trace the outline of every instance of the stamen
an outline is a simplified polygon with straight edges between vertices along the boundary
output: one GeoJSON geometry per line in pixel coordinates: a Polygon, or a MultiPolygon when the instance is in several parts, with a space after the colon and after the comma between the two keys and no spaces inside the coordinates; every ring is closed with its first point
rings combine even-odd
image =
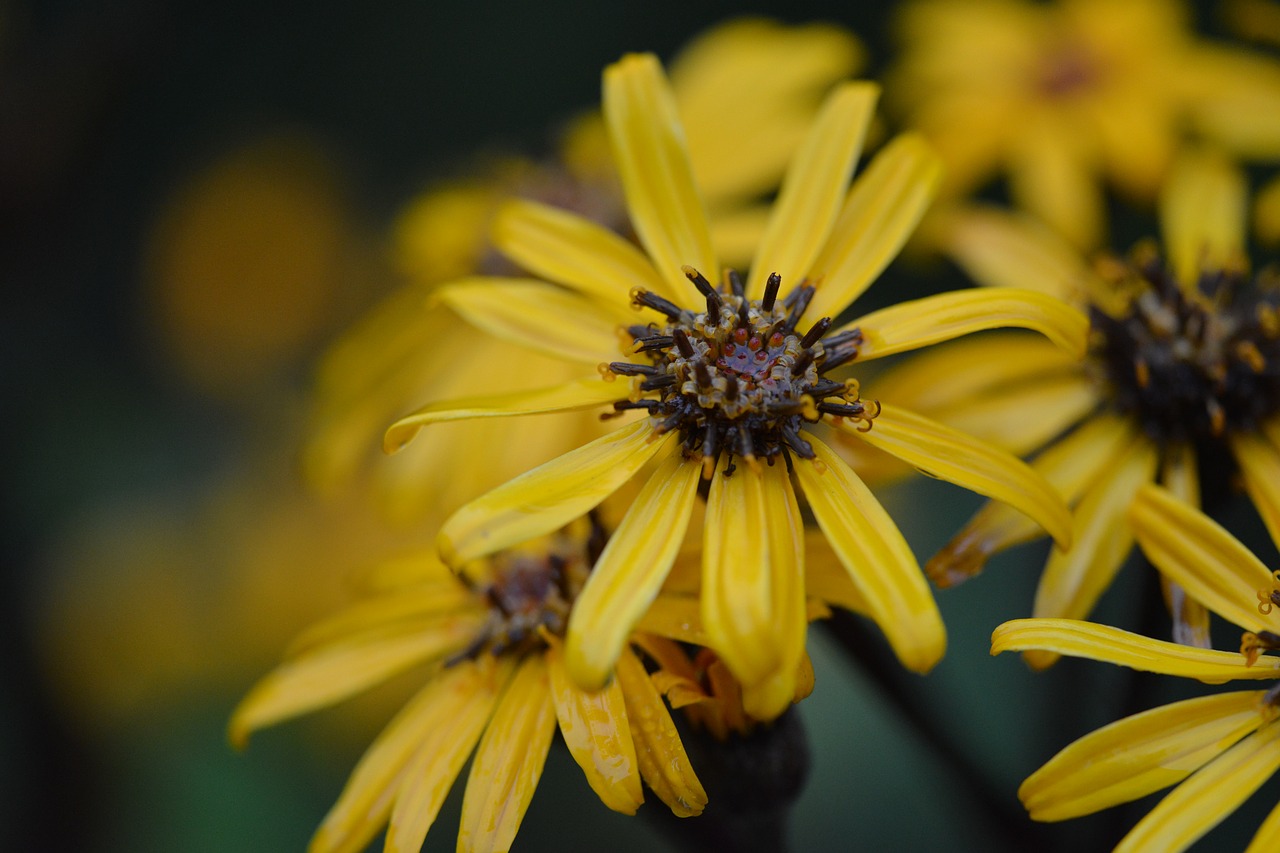
{"type": "Polygon", "coordinates": [[[695,354],[695,350],[683,329],[677,329],[673,331],[672,337],[681,355],[685,358],[692,358],[695,354]]]}
{"type": "Polygon", "coordinates": [[[717,317],[720,309],[724,304],[721,296],[704,276],[692,266],[684,265],[681,270],[685,275],[705,297],[708,316],[717,317]]]}
{"type": "Polygon", "coordinates": [[[781,276],[776,272],[772,272],[767,279],[763,297],[761,301],[761,307],[766,312],[772,312],[781,283],[781,276]]]}
{"type": "Polygon", "coordinates": [[[736,270],[730,268],[725,270],[725,276],[728,282],[730,292],[735,296],[741,298],[745,296],[745,291],[744,282],[742,278],[736,270]]]}
{"type": "Polygon", "coordinates": [[[636,288],[631,291],[631,302],[634,309],[645,307],[658,311],[666,316],[673,322],[680,320],[683,313],[682,309],[664,298],[646,290],[636,288]]]}
{"type": "Polygon", "coordinates": [[[813,325],[801,340],[800,345],[805,348],[811,347],[818,342],[830,327],[832,323],[831,317],[823,317],[813,325]]]}
{"type": "Polygon", "coordinates": [[[656,376],[661,372],[659,368],[653,365],[641,365],[628,362],[612,362],[608,364],[608,369],[617,375],[630,376],[656,376]]]}
{"type": "Polygon", "coordinates": [[[812,286],[803,286],[795,289],[789,296],[791,303],[790,310],[783,330],[785,334],[792,334],[795,330],[799,320],[811,302],[816,291],[812,286]]]}
{"type": "Polygon", "coordinates": [[[664,349],[673,345],[674,341],[674,337],[669,335],[656,335],[647,337],[637,337],[632,352],[637,353],[657,349],[664,349]]]}

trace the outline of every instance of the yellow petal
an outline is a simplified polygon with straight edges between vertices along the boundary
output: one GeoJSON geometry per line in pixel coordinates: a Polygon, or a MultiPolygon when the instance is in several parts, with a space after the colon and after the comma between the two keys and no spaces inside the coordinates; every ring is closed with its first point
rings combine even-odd
{"type": "Polygon", "coordinates": [[[546,653],[552,695],[561,732],[569,751],[583,771],[591,787],[608,808],[627,814],[633,814],[643,801],[638,763],[621,687],[616,679],[596,693],[586,693],[569,680],[560,643],[553,638],[546,653]]]}
{"type": "Polygon", "coordinates": [[[330,643],[336,643],[367,631],[382,629],[393,629],[396,625],[410,622],[430,624],[430,617],[474,611],[477,617],[483,617],[483,602],[453,576],[436,583],[427,583],[395,590],[391,593],[363,599],[342,611],[307,628],[291,642],[285,656],[291,659],[330,643]]]}
{"type": "Polygon", "coordinates": [[[617,677],[624,696],[628,719],[632,722],[632,730],[637,752],[637,757],[644,780],[659,798],[680,818],[699,815],[707,803],[706,792],[694,772],[671,717],[645,669],[633,652],[626,648],[617,662],[617,677]]]}
{"type": "Polygon", "coordinates": [[[1204,649],[1148,638],[1112,627],[1070,619],[1015,619],[1003,624],[993,632],[991,653],[1038,650],[1055,654],[1094,659],[1146,672],[1192,678],[1211,683],[1220,683],[1231,679],[1259,680],[1280,678],[1280,658],[1262,655],[1253,666],[1248,666],[1245,656],[1239,653],[1204,649]]]}
{"type": "Polygon", "coordinates": [[[1139,798],[1179,782],[1261,725],[1264,720],[1258,706],[1265,691],[1238,691],[1177,702],[1117,721],[1085,736],[1062,750],[1024,782],[1017,793],[1034,821],[1057,821],[1087,814],[1139,798]]]}
{"type": "Polygon", "coordinates": [[[1280,179],[1272,179],[1257,193],[1254,215],[1256,232],[1262,245],[1273,249],[1280,241],[1280,179]]]}
{"type": "Polygon", "coordinates": [[[865,340],[859,347],[858,360],[867,360],[919,348],[982,330],[1009,327],[1027,328],[1039,332],[1077,356],[1082,355],[1086,347],[1089,322],[1085,315],[1057,299],[1031,290],[996,288],[982,288],[951,292],[897,304],[867,315],[838,331],[860,329],[865,340]]]}
{"type": "Polygon", "coordinates": [[[1071,543],[1071,515],[1058,493],[1037,473],[1016,457],[941,424],[904,409],[884,405],[869,431],[862,433],[845,421],[840,427],[852,432],[870,444],[929,474],[1014,506],[1038,522],[1062,545],[1071,543]]]}
{"type": "Polygon", "coordinates": [[[695,595],[679,594],[664,591],[655,600],[636,625],[636,631],[701,646],[709,646],[710,640],[703,628],[699,598],[695,595]]]}
{"type": "Polygon", "coordinates": [[[1229,815],[1280,768],[1280,726],[1271,723],[1243,740],[1196,773],[1167,796],[1130,831],[1115,849],[1119,853],[1160,853],[1184,850],[1229,815]]]}
{"type": "Polygon", "coordinates": [[[604,227],[580,216],[528,200],[510,200],[500,210],[493,225],[492,238],[496,246],[520,265],[549,280],[567,285],[604,303],[628,304],[630,291],[637,288],[656,292],[671,300],[680,298],[684,291],[673,291],[665,277],[659,275],[647,257],[632,243],[604,227]]]}
{"type": "Polygon", "coordinates": [[[1083,143],[1067,122],[1047,117],[1042,113],[1030,118],[1018,134],[1009,169],[1010,192],[1019,207],[1028,210],[1080,248],[1087,250],[1097,247],[1104,232],[1105,204],[1090,156],[1083,149],[1083,143]]]}
{"type": "MultiPolygon", "coordinates": [[[[1068,505],[1074,504],[1089,484],[1126,451],[1135,433],[1129,421],[1112,415],[1100,415],[1089,420],[1057,443],[1050,446],[1032,462],[1032,467],[1054,487],[1068,505]]],[[[1042,530],[1029,517],[1007,504],[993,501],[985,504],[956,536],[928,562],[926,573],[940,586],[951,586],[979,573],[990,557],[1009,547],[1038,537],[1042,530]]]]}
{"type": "Polygon", "coordinates": [[[1032,217],[990,208],[975,207],[952,215],[947,222],[945,246],[951,257],[976,281],[987,286],[1034,289],[1070,302],[1077,302],[1088,293],[1103,289],[1100,283],[1091,287],[1082,284],[1096,275],[1076,248],[1032,217]]]}
{"type": "Polygon", "coordinates": [[[657,439],[647,419],[614,431],[597,440],[569,452],[510,481],[462,507],[447,520],[441,529],[437,541],[443,559],[450,565],[457,566],[559,528],[598,505],[624,483],[650,459],[673,442],[675,435],[657,439]]]}
{"type": "Polygon", "coordinates": [[[918,223],[935,195],[941,170],[941,162],[923,138],[915,134],[902,134],[884,147],[854,183],[825,245],[807,272],[818,289],[809,308],[810,316],[835,318],[869,286],[897,254],[918,223]]]}
{"type": "MultiPolygon", "coordinates": [[[[1212,648],[1210,611],[1203,604],[1188,594],[1183,587],[1164,574],[1160,573],[1162,592],[1173,622],[1171,636],[1175,641],[1204,648],[1212,648]]],[[[1200,503],[1200,490],[1198,478],[1196,453],[1189,444],[1180,443],[1165,446],[1161,463],[1160,482],[1183,502],[1198,507],[1200,503]]]]}
{"type": "Polygon", "coordinates": [[[507,392],[439,402],[429,404],[399,419],[388,428],[383,441],[385,451],[392,454],[411,442],[421,428],[430,424],[458,420],[492,417],[506,417],[585,409],[628,398],[630,390],[628,385],[604,381],[599,375],[556,386],[520,392],[507,392]]]}
{"type": "Polygon", "coordinates": [[[805,595],[822,603],[870,616],[869,607],[866,600],[852,580],[847,570],[823,532],[819,530],[806,530],[805,595]]]}
{"type": "Polygon", "coordinates": [[[829,95],[803,143],[793,158],[750,270],[747,293],[754,298],[762,297],[767,277],[776,271],[788,287],[796,286],[810,270],[810,265],[823,245],[837,215],[879,96],[879,86],[866,82],[847,82],[838,87],[829,95]]]}
{"type": "Polygon", "coordinates": [[[1276,805],[1268,815],[1255,834],[1245,853],[1269,853],[1280,848],[1280,804],[1276,805]]]}
{"type": "Polygon", "coordinates": [[[1233,432],[1227,437],[1249,497],[1263,520],[1274,542],[1280,542],[1280,452],[1264,434],[1233,432]]]}
{"type": "MultiPolygon", "coordinates": [[[[434,291],[436,298],[456,311],[474,326],[501,339],[529,347],[557,358],[594,365],[615,358],[619,352],[618,326],[628,320],[622,312],[623,302],[617,306],[605,305],[558,286],[530,279],[480,278],[476,277],[441,285],[434,291]]],[[[459,352],[456,357],[465,358],[472,354],[459,352]]]]}
{"type": "Polygon", "coordinates": [[[927,672],[942,658],[946,644],[945,631],[933,596],[907,543],[889,515],[853,471],[830,447],[809,434],[805,435],[817,455],[814,461],[795,459],[795,473],[814,516],[865,604],[866,612],[876,621],[904,666],[916,672],[927,672]]]}
{"type": "MultiPolygon", "coordinates": [[[[1081,372],[1041,377],[1036,380],[989,390],[979,398],[929,410],[930,417],[966,434],[990,443],[1017,456],[1032,453],[1086,417],[1099,406],[1097,380],[1081,372]]],[[[902,402],[896,392],[893,399],[902,402]]]]}
{"type": "Polygon", "coordinates": [[[668,279],[674,291],[696,297],[696,292],[681,271],[683,265],[693,266],[713,282],[719,280],[719,267],[711,243],[705,210],[692,174],[683,130],[668,83],[657,59],[649,54],[630,54],[604,70],[603,107],[619,174],[623,184],[632,223],[660,275],[668,279]]]}
{"type": "MultiPolygon", "coordinates": [[[[478,716],[479,726],[463,754],[464,761],[487,718],[496,688],[492,673],[482,673],[470,662],[464,662],[433,679],[397,714],[360,759],[338,799],[325,817],[310,844],[311,852],[363,851],[376,833],[386,824],[396,797],[408,777],[408,769],[425,739],[441,726],[470,725],[478,716]],[[486,695],[490,705],[483,704],[486,695]]],[[[447,793],[461,767],[461,762],[455,767],[441,766],[435,784],[447,793]]]]}
{"type": "Polygon", "coordinates": [[[1148,485],[1139,491],[1129,510],[1128,521],[1143,551],[1157,568],[1179,584],[1192,596],[1220,615],[1247,630],[1268,630],[1269,623],[1258,610],[1258,591],[1270,591],[1274,584],[1271,572],[1237,539],[1204,514],[1156,486],[1148,485]]]}
{"type": "MultiPolygon", "coordinates": [[[[1125,455],[1093,484],[1075,509],[1072,521],[1072,547],[1065,551],[1057,547],[1052,551],[1038,585],[1033,612],[1036,617],[1083,618],[1089,614],[1132,549],[1133,535],[1124,514],[1140,486],[1153,480],[1156,468],[1156,447],[1144,437],[1138,437],[1125,455]]],[[[1037,668],[1050,665],[1055,660],[1051,656],[1029,655],[1028,662],[1037,668]]]]}
{"type": "Polygon", "coordinates": [[[544,659],[535,653],[523,661],[501,698],[476,752],[466,785],[457,846],[458,851],[505,851],[509,849],[539,780],[556,726],[556,717],[544,659]]]}
{"type": "Polygon", "coordinates": [[[498,665],[478,665],[467,660],[444,672],[427,690],[433,690],[430,718],[424,720],[400,778],[389,822],[385,846],[386,853],[415,853],[419,850],[449,791],[488,722],[499,693],[510,677],[513,667],[504,662],[498,665]]]}
{"type": "Polygon", "coordinates": [[[464,646],[480,627],[481,621],[477,616],[456,616],[398,627],[393,633],[381,631],[355,637],[340,644],[324,647],[282,665],[260,681],[234,710],[229,726],[229,738],[236,747],[243,747],[252,732],[285,719],[335,703],[426,660],[442,657],[464,646]]]}
{"type": "Polygon", "coordinates": [[[566,665],[575,682],[585,689],[599,690],[612,675],[613,667],[634,626],[654,600],[681,545],[691,517],[701,474],[701,465],[677,452],[668,455],[644,485],[597,561],[570,613],[565,648],[566,665]]]}
{"type": "Polygon", "coordinates": [[[1247,193],[1243,175],[1222,157],[1200,153],[1184,155],[1165,184],[1160,201],[1161,228],[1170,264],[1180,285],[1189,290],[1196,287],[1201,270],[1238,267],[1243,255],[1247,193]]]}

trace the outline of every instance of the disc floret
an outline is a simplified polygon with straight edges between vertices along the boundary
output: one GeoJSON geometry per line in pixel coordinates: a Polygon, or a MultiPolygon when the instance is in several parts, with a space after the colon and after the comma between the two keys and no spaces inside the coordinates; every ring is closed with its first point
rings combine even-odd
{"type": "Polygon", "coordinates": [[[852,419],[868,430],[879,411],[879,403],[861,401],[857,382],[828,380],[823,374],[856,358],[863,337],[857,328],[826,337],[832,319],[823,317],[801,334],[797,327],[816,290],[804,281],[779,301],[780,275],[769,275],[762,299],[746,298],[741,277],[729,270],[719,290],[694,268],[685,266],[684,273],[706,299],[706,311],[688,311],[646,290],[633,291],[633,306],[662,312],[667,323],[629,327],[634,353],[646,356],[648,363],[616,362],[601,367],[607,375],[635,376],[640,380],[634,398],[616,403],[615,410],[647,409],[658,433],[678,431],[687,457],[700,457],[709,477],[722,450],[730,454],[730,473],[735,455],[754,467],[762,459],[771,464],[790,453],[812,460],[815,452],[800,432],[804,424],[818,422],[825,416],[852,419]]]}

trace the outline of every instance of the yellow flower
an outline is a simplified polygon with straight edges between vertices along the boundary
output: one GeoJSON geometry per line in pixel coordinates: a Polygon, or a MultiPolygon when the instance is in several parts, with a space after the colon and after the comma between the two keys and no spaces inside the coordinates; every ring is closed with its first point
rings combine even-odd
{"type": "MultiPolygon", "coordinates": [[[[556,726],[594,791],[609,808],[632,815],[643,801],[641,778],[677,816],[699,815],[707,801],[670,716],[638,655],[628,646],[620,656],[616,676],[601,692],[585,693],[567,677],[561,639],[577,595],[604,538],[603,528],[586,522],[471,565],[458,577],[431,555],[390,563],[373,579],[375,593],[296,638],[285,663],[255,686],[233,714],[229,737],[239,746],[257,729],[342,700],[418,665],[429,668],[425,685],[370,746],[313,839],[311,851],[361,850],[387,825],[386,850],[418,851],[458,773],[474,750],[463,802],[458,850],[505,850],[511,845],[539,779],[556,726]]],[[[680,596],[661,598],[640,626],[689,644],[706,641],[696,619],[680,596]]],[[[661,638],[636,634],[631,641],[650,646],[661,638]]]]}
{"type": "MultiPolygon", "coordinates": [[[[1118,844],[1116,851],[1180,851],[1191,845],[1239,806],[1280,767],[1280,681],[1269,689],[1221,693],[1171,704],[1112,723],[1065,748],[1023,783],[1018,793],[1034,820],[1058,821],[1131,801],[1172,785],[1178,785],[1118,844]]],[[[1280,600],[1280,582],[1241,543],[1215,523],[1165,490],[1148,484],[1141,488],[1129,512],[1130,522],[1146,555],[1190,594],[1246,630],[1240,652],[1214,651],[1150,639],[1106,626],[1066,619],[1019,619],[997,627],[992,639],[992,653],[1031,649],[1094,659],[1140,670],[1216,683],[1237,679],[1280,679],[1280,657],[1259,657],[1260,651],[1280,648],[1280,622],[1272,609],[1280,600]]],[[[1280,849],[1280,809],[1275,808],[1247,848],[1252,853],[1280,849]]]]}
{"type": "MultiPolygon", "coordinates": [[[[594,113],[577,121],[566,135],[557,159],[538,163],[513,159],[491,166],[482,176],[436,188],[410,203],[396,224],[394,241],[398,265],[412,284],[369,313],[326,357],[318,377],[314,426],[304,456],[308,480],[329,494],[370,470],[385,511],[393,520],[417,522],[434,507],[456,508],[464,499],[602,434],[595,416],[568,415],[525,426],[521,443],[502,442],[490,427],[442,425],[435,442],[421,442],[390,463],[377,452],[384,427],[417,400],[456,397],[474,387],[518,391],[518,380],[505,389],[489,365],[515,362],[553,382],[559,369],[565,382],[572,376],[564,366],[524,347],[493,341],[458,323],[450,307],[428,302],[433,284],[474,273],[509,274],[518,271],[491,246],[487,230],[500,202],[515,197],[538,199],[574,209],[586,218],[626,232],[626,211],[600,116],[594,113]],[[487,358],[458,360],[453,354],[483,349],[487,358]],[[481,471],[468,461],[483,453],[488,461],[481,471]]],[[[765,219],[757,198],[773,190],[827,88],[860,66],[863,52],[853,35],[832,25],[786,25],[749,17],[721,24],[691,42],[673,62],[674,89],[701,187],[712,209],[716,245],[731,257],[747,258],[765,219]]]]}
{"type": "Polygon", "coordinates": [[[906,6],[899,23],[906,50],[890,87],[909,126],[920,130],[939,150],[947,166],[947,193],[964,193],[1003,172],[1018,205],[1034,213],[1080,247],[1094,248],[1103,236],[1105,208],[1099,181],[1102,177],[1132,200],[1153,199],[1187,133],[1228,146],[1238,155],[1271,159],[1280,153],[1280,63],[1268,57],[1197,40],[1187,25],[1187,10],[1178,0],[1064,0],[1050,4],[1014,0],[918,0],[906,6]]]}
{"type": "Polygon", "coordinates": [[[509,202],[496,219],[493,239],[508,256],[547,279],[475,278],[439,287],[438,298],[481,329],[573,364],[589,375],[558,385],[514,362],[496,368],[529,390],[432,403],[395,423],[385,436],[388,449],[399,448],[429,423],[597,408],[610,402],[618,414],[639,410],[646,416],[537,468],[462,507],[445,524],[438,539],[447,562],[460,564],[560,526],[605,499],[652,460],[656,465],[589,580],[566,635],[566,665],[579,685],[596,689],[605,683],[632,627],[658,591],[683,538],[702,480],[707,504],[703,544],[702,614],[711,644],[743,686],[748,713],[772,719],[790,703],[805,636],[804,554],[794,473],[810,508],[904,665],[927,671],[944,653],[944,631],[927,584],[898,529],[853,470],[817,436],[821,429],[844,431],[947,480],[1018,506],[1066,543],[1065,510],[1053,491],[1016,459],[906,410],[861,399],[856,381],[828,378],[833,368],[1000,326],[1032,327],[1069,348],[1083,349],[1086,319],[1054,298],[1016,289],[971,290],[900,304],[837,327],[831,320],[868,287],[901,246],[931,199],[939,163],[919,138],[907,135],[889,144],[851,188],[847,186],[878,92],[872,83],[849,83],[834,90],[798,150],[746,280],[719,266],[668,85],[654,57],[635,54],[605,70],[604,109],[634,228],[648,254],[598,224],[531,201],[509,202]]]}
{"type": "MultiPolygon", "coordinates": [[[[1074,508],[1072,549],[1052,551],[1035,597],[1034,615],[1086,618],[1133,546],[1123,511],[1140,485],[1157,479],[1191,504],[1199,504],[1198,459],[1207,449],[1235,459],[1252,499],[1273,531],[1280,531],[1280,390],[1273,371],[1280,358],[1280,302],[1265,270],[1251,286],[1244,251],[1246,192],[1241,176],[1220,157],[1202,154],[1185,156],[1171,175],[1160,204],[1165,258],[1150,244],[1140,244],[1127,261],[1104,256],[1093,268],[1046,229],[1028,220],[986,210],[960,215],[949,243],[955,256],[979,282],[996,285],[1014,280],[1087,306],[1093,322],[1091,357],[1079,366],[1036,341],[1005,335],[926,355],[886,380],[903,389],[914,404],[958,428],[970,429],[1021,454],[1045,447],[1032,463],[1074,508]],[[923,381],[941,365],[962,379],[961,386],[933,396],[923,381]]],[[[1039,533],[1001,505],[989,504],[927,566],[930,576],[944,587],[976,574],[993,554],[1039,533]]],[[[1207,616],[1171,586],[1167,590],[1181,640],[1207,643],[1207,616]]],[[[1054,656],[1029,655],[1034,666],[1049,665],[1054,656]]]]}

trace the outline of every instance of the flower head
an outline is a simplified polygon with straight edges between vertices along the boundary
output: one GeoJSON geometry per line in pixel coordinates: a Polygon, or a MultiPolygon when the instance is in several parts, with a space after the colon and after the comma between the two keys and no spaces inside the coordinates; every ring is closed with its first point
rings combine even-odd
{"type": "MultiPolygon", "coordinates": [[[[475,753],[464,797],[459,849],[508,849],[536,787],[556,726],[593,789],[608,807],[631,815],[642,802],[641,779],[679,816],[698,815],[707,801],[657,689],[630,645],[619,656],[616,678],[600,692],[587,693],[566,676],[562,639],[577,597],[605,538],[601,526],[579,522],[569,529],[479,561],[457,576],[430,555],[387,565],[371,596],[302,634],[294,643],[287,661],[258,684],[235,711],[230,728],[232,741],[242,745],[252,730],[334,703],[418,665],[428,667],[424,686],[371,745],[312,841],[312,851],[361,849],[387,824],[387,850],[418,850],[445,797],[469,756],[475,753]]],[[[697,643],[703,634],[676,598],[672,604],[683,616],[671,639],[697,643]]],[[[673,624],[659,599],[650,629],[660,631],[673,624]]],[[[637,648],[660,647],[661,637],[636,634],[637,648]]]]}
{"type": "Polygon", "coordinates": [[[1056,300],[1017,289],[965,291],[890,307],[843,325],[833,321],[875,278],[899,249],[928,204],[939,171],[936,159],[918,137],[904,136],[888,145],[850,189],[848,183],[878,92],[870,83],[842,84],[829,96],[793,161],[747,277],[739,277],[718,262],[669,86],[655,58],[635,54],[605,70],[604,109],[634,228],[645,250],[577,216],[532,202],[510,202],[495,220],[494,242],[521,265],[551,280],[476,278],[440,286],[437,296],[466,319],[493,334],[588,368],[586,378],[547,388],[512,364],[505,369],[533,390],[432,403],[392,425],[385,443],[393,451],[434,422],[587,409],[612,404],[615,415],[640,410],[645,416],[505,484],[459,509],[442,527],[439,542],[447,563],[460,564],[559,526],[600,502],[652,461],[656,465],[592,573],[568,627],[565,662],[574,678],[588,689],[605,684],[632,627],[659,589],[685,534],[698,492],[706,498],[701,613],[711,644],[743,686],[747,712],[764,720],[780,714],[794,697],[805,632],[804,553],[799,500],[792,478],[904,664],[927,671],[943,654],[944,634],[931,594],[899,530],[853,471],[818,435],[843,430],[941,477],[1014,504],[1063,538],[1065,516],[1056,495],[1020,462],[932,421],[883,403],[863,401],[856,384],[826,375],[836,367],[1003,325],[1033,328],[1071,349],[1082,347],[1085,318],[1056,300]]]}
{"type": "MultiPolygon", "coordinates": [[[[1178,702],[1120,720],[1069,745],[1024,782],[1018,793],[1035,820],[1057,821],[1131,801],[1171,785],[1178,786],[1129,832],[1116,849],[1130,851],[1178,851],[1186,848],[1226,817],[1280,767],[1280,684],[1265,690],[1229,692],[1178,702]]],[[[1235,538],[1198,511],[1162,488],[1142,486],[1129,512],[1131,526],[1147,556],[1188,593],[1246,630],[1240,652],[1211,651],[1147,638],[1105,626],[1065,619],[1019,619],[996,628],[991,651],[1039,650],[1100,660],[1136,669],[1216,683],[1232,679],[1280,680],[1280,657],[1260,653],[1280,647],[1280,613],[1272,612],[1280,594],[1275,576],[1235,538]]],[[[1276,808],[1256,834],[1249,850],[1271,850],[1280,844],[1280,807],[1276,808]]]]}

